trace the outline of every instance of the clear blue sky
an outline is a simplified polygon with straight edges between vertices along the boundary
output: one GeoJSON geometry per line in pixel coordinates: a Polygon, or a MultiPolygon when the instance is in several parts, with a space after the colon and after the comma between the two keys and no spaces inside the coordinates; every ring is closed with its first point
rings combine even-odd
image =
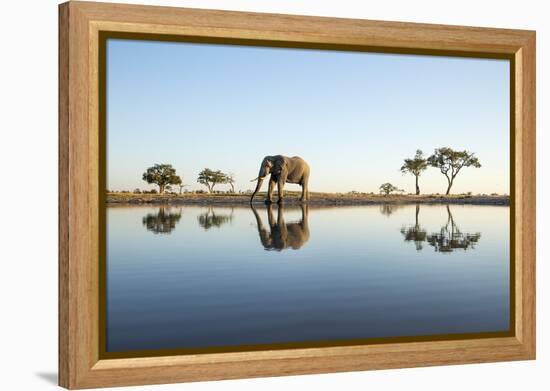
{"type": "MultiPolygon", "coordinates": [[[[302,156],[311,166],[310,190],[333,192],[361,191],[377,193],[380,183],[390,182],[409,192],[414,192],[414,177],[398,172],[404,158],[412,157],[418,147],[429,155],[436,147],[447,146],[474,151],[482,162],[482,169],[465,168],[456,179],[452,192],[509,193],[509,62],[505,60],[477,59],[217,45],[121,40],[109,39],[107,46],[107,180],[109,190],[151,189],[140,177],[146,168],[156,163],[172,163],[190,189],[206,189],[196,182],[198,172],[205,167],[235,173],[237,190],[254,189],[249,180],[257,176],[260,162],[265,155],[302,156]]],[[[438,170],[430,167],[422,176],[420,182],[422,193],[445,192],[446,180],[438,170]]],[[[288,190],[298,189],[297,185],[287,185],[288,190]]]]}

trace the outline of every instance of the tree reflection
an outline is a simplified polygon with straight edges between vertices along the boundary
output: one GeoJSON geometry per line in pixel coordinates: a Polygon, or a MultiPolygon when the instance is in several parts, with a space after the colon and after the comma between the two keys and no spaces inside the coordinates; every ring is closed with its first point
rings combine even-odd
{"type": "Polygon", "coordinates": [[[457,249],[461,249],[465,250],[469,249],[473,249],[478,242],[481,236],[480,233],[471,234],[469,233],[462,233],[456,224],[450,210],[448,204],[447,207],[448,219],[446,225],[442,227],[439,233],[433,233],[427,237],[427,242],[436,249],[435,251],[447,253],[451,252],[457,249]]]}
{"type": "Polygon", "coordinates": [[[157,213],[150,213],[143,217],[142,221],[144,226],[146,226],[146,229],[156,234],[168,234],[175,229],[176,225],[181,218],[182,210],[180,209],[176,212],[171,212],[170,208],[160,207],[157,213]]]}
{"type": "Polygon", "coordinates": [[[273,207],[270,203],[266,208],[268,220],[269,229],[265,228],[258,212],[252,204],[251,208],[256,220],[259,237],[262,244],[265,250],[270,250],[281,251],[290,248],[297,250],[301,248],[309,239],[310,233],[309,234],[308,215],[309,210],[307,204],[300,205],[301,213],[301,218],[299,222],[286,223],[284,217],[285,210],[283,206],[279,205],[277,213],[277,220],[274,219],[273,207]]]}
{"type": "Polygon", "coordinates": [[[435,232],[428,235],[426,230],[422,228],[419,222],[419,213],[420,207],[417,203],[415,217],[415,224],[412,226],[400,228],[405,241],[411,241],[415,243],[416,250],[419,251],[423,249],[424,241],[434,248],[436,252],[449,253],[459,249],[465,250],[470,249],[474,249],[481,237],[481,233],[463,233],[457,225],[451,212],[449,205],[446,205],[447,215],[447,221],[445,225],[441,227],[440,232],[435,232]]]}
{"type": "Polygon", "coordinates": [[[419,212],[420,208],[419,204],[416,204],[415,221],[415,225],[408,227],[402,227],[401,232],[404,236],[405,241],[414,241],[417,252],[418,251],[422,250],[423,246],[423,242],[426,241],[427,234],[426,230],[422,228],[419,224],[419,212]]]}
{"type": "Polygon", "coordinates": [[[380,213],[388,217],[401,207],[401,205],[386,203],[380,205],[380,213]]]}
{"type": "Polygon", "coordinates": [[[208,211],[196,217],[200,226],[206,230],[208,230],[214,227],[218,228],[227,223],[231,222],[233,218],[233,207],[230,214],[217,214],[212,207],[209,207],[208,211]]]}

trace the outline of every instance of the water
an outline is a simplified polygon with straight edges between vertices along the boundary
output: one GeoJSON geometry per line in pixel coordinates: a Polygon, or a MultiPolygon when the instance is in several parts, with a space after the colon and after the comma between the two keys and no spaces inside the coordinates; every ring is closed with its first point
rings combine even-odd
{"type": "Polygon", "coordinates": [[[381,206],[285,208],[248,207],[165,206],[111,207],[107,208],[107,296],[106,339],[108,352],[176,348],[195,348],[407,336],[429,336],[447,334],[507,331],[510,327],[509,208],[496,206],[427,205],[381,206]]]}

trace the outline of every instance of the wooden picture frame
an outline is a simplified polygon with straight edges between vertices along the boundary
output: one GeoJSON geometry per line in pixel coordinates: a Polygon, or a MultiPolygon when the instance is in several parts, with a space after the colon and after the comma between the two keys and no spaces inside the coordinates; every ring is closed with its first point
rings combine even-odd
{"type": "Polygon", "coordinates": [[[59,6],[59,385],[70,389],[304,374],[531,359],[535,359],[535,35],[533,31],[283,15],[70,1],[59,6]],[[512,274],[514,329],[511,336],[467,339],[377,343],[373,344],[149,357],[104,359],[100,357],[99,306],[100,253],[103,193],[104,149],[100,116],[102,102],[99,98],[101,84],[99,68],[102,51],[100,36],[104,32],[123,34],[154,34],[165,39],[204,42],[236,41],[245,44],[258,45],[455,56],[505,58],[511,60],[511,156],[514,169],[511,184],[515,199],[510,210],[515,222],[511,249],[514,259],[512,274]]]}

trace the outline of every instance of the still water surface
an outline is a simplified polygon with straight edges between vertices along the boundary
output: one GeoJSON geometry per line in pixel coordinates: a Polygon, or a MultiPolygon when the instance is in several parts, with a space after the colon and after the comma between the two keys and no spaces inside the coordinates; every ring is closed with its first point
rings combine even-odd
{"type": "Polygon", "coordinates": [[[504,331],[509,330],[509,208],[498,206],[426,205],[378,206],[278,208],[276,207],[166,206],[108,207],[107,212],[106,339],[108,352],[174,348],[191,348],[405,336],[413,336],[504,331]]]}

